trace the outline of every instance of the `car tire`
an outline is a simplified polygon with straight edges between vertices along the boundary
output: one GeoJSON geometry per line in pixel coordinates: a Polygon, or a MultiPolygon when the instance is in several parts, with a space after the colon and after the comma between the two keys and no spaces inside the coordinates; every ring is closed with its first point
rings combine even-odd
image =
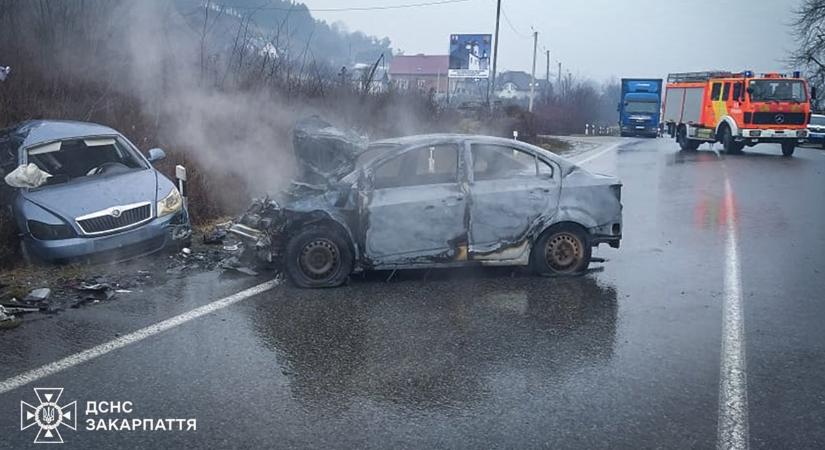
{"type": "Polygon", "coordinates": [[[796,147],[796,143],[792,142],[787,142],[789,143],[783,143],[781,144],[782,152],[783,156],[788,157],[792,156],[794,152],[796,147]]]}
{"type": "Polygon", "coordinates": [[[590,263],[592,249],[586,231],[580,226],[573,224],[561,224],[552,227],[543,233],[534,246],[531,255],[531,268],[536,274],[543,275],[567,276],[579,274],[586,270],[590,263]]]}
{"type": "Polygon", "coordinates": [[[743,143],[737,143],[734,139],[731,130],[729,126],[726,125],[722,127],[721,136],[721,140],[725,153],[730,154],[741,154],[745,144],[743,143]]]}
{"type": "Polygon", "coordinates": [[[336,287],[345,283],[352,271],[354,263],[353,253],[348,241],[338,231],[331,227],[314,225],[301,230],[287,241],[285,256],[285,269],[291,281],[296,285],[303,288],[315,288],[336,287]]]}

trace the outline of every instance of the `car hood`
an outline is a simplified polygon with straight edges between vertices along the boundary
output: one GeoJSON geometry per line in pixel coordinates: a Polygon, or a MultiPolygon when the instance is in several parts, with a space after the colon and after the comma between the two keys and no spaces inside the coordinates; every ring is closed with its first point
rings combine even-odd
{"type": "Polygon", "coordinates": [[[22,196],[29,201],[64,218],[69,219],[95,212],[111,207],[149,201],[153,203],[157,201],[157,190],[158,176],[154,168],[132,172],[50,186],[35,190],[23,191],[22,196]]]}

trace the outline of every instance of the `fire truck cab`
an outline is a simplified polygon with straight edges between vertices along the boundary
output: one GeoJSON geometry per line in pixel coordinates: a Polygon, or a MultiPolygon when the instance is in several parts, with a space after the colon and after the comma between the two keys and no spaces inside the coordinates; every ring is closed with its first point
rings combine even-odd
{"type": "Polygon", "coordinates": [[[721,142],[726,153],[740,153],[745,146],[751,147],[759,143],[780,143],[784,156],[792,156],[797,145],[805,142],[808,135],[807,126],[810,119],[810,99],[815,96],[815,91],[810,94],[807,81],[799,77],[799,72],[789,77],[775,72],[756,77],[750,70],[741,73],[713,72],[677,73],[668,76],[663,109],[663,121],[670,136],[676,139],[682,149],[688,151],[696,150],[703,142],[721,142]]]}

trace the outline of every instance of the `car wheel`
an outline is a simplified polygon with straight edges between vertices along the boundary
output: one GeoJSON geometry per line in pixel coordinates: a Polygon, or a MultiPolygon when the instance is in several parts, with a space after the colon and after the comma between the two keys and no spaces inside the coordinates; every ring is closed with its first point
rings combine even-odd
{"type": "Polygon", "coordinates": [[[570,224],[564,224],[552,227],[543,234],[536,243],[531,255],[531,265],[534,272],[543,275],[572,275],[580,273],[587,269],[590,262],[592,249],[584,229],[579,226],[570,224]]]}
{"type": "Polygon", "coordinates": [[[305,288],[335,287],[343,284],[351,273],[354,264],[353,255],[348,242],[337,230],[323,226],[311,226],[299,232],[288,241],[286,248],[286,255],[285,267],[287,274],[295,285],[305,288]]]}
{"type": "Polygon", "coordinates": [[[795,150],[796,144],[793,142],[788,142],[786,143],[782,143],[781,147],[783,156],[789,157],[792,156],[795,150]]]}

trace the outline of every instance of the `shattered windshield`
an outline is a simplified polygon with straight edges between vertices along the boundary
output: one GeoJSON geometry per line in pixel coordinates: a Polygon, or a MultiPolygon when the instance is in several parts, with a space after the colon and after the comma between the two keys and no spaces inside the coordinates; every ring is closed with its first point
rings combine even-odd
{"type": "Polygon", "coordinates": [[[658,112],[658,104],[654,102],[627,102],[626,105],[626,112],[630,113],[634,113],[655,114],[658,112]]]}
{"type": "Polygon", "coordinates": [[[779,79],[775,80],[754,80],[750,82],[749,89],[752,101],[785,101],[802,102],[807,100],[807,96],[804,83],[797,80],[788,80],[779,79]]]}
{"type": "Polygon", "coordinates": [[[74,179],[99,176],[145,169],[146,165],[130,146],[120,139],[112,137],[77,139],[60,141],[28,148],[27,153],[28,162],[33,163],[40,169],[51,175],[48,179],[47,185],[52,185],[64,183],[74,179]]]}

